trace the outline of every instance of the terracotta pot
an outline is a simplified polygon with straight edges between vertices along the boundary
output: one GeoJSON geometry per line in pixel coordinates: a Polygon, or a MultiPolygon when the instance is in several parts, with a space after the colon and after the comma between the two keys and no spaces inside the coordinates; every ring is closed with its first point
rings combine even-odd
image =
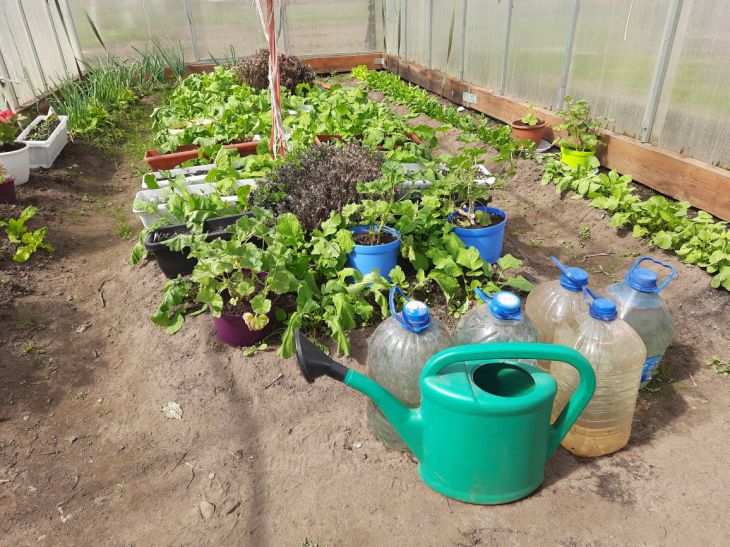
{"type": "MultiPolygon", "coordinates": [[[[149,150],[145,152],[144,160],[152,170],[165,170],[174,168],[187,161],[197,159],[199,147],[196,145],[184,145],[177,148],[174,152],[163,154],[155,150],[149,150]]],[[[257,152],[258,142],[244,142],[224,145],[224,148],[237,150],[241,156],[253,155],[257,152]]]]}
{"type": "Polygon", "coordinates": [[[524,123],[520,120],[515,120],[510,125],[512,129],[512,137],[516,140],[531,140],[537,145],[541,144],[546,127],[546,122],[543,120],[538,120],[537,125],[533,126],[524,123]]]}

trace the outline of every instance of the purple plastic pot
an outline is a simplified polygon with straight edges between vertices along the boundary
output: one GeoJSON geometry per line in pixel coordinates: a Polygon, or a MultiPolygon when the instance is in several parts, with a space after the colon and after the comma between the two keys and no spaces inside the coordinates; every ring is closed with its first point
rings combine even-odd
{"type": "Polygon", "coordinates": [[[0,203],[15,203],[16,199],[15,184],[13,178],[7,178],[3,184],[0,184],[0,203]]]}
{"type": "Polygon", "coordinates": [[[269,313],[269,322],[263,329],[256,331],[249,329],[242,317],[238,316],[223,315],[220,317],[213,317],[214,325],[218,336],[220,340],[229,345],[235,347],[249,347],[261,341],[269,332],[272,324],[273,314],[269,313]]]}

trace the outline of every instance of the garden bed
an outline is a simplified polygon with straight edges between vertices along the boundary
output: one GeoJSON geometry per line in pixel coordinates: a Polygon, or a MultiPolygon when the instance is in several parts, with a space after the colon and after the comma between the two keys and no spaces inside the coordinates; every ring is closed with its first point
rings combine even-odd
{"type": "MultiPolygon", "coordinates": [[[[596,289],[617,281],[639,254],[653,253],[677,268],[678,276],[663,293],[678,325],[661,378],[640,395],[631,444],[610,458],[583,461],[560,449],[546,467],[546,481],[541,490],[521,502],[491,509],[447,500],[421,484],[411,458],[385,449],[366,427],[364,398],[334,382],[304,383],[293,359],[281,360],[270,350],[247,357],[217,341],[210,317],[189,318],[185,330],[171,339],[148,321],[166,280],[154,264],[127,266],[130,241],[117,238],[114,211],[127,210],[140,185],[128,157],[110,163],[80,141],[71,143],[54,169],[32,175],[31,183],[18,188],[19,207],[0,205],[2,218],[29,203],[39,204],[38,225],[47,225],[56,252],[21,266],[0,261],[0,326],[3,344],[0,440],[3,532],[9,545],[53,541],[80,544],[92,537],[101,542],[195,544],[300,545],[306,537],[323,545],[573,543],[722,543],[726,535],[723,510],[730,500],[724,458],[730,444],[725,432],[730,398],[727,382],[705,366],[713,354],[728,359],[730,343],[723,330],[730,308],[728,293],[710,289],[708,274],[610,227],[605,213],[539,184],[543,168],[530,160],[518,160],[515,177],[494,193],[494,202],[509,214],[504,250],[525,261],[522,272],[533,282],[556,278],[548,256],[587,269],[596,289]],[[171,402],[181,405],[182,419],[167,419],[160,410],[171,402]],[[200,510],[213,505],[213,515],[204,521],[200,510]],[[361,517],[342,520],[343,507],[361,517]]],[[[352,334],[352,357],[343,359],[346,365],[363,372],[370,328],[352,334]]],[[[445,138],[438,145],[454,153],[466,144],[445,138]]],[[[433,314],[453,326],[441,304],[433,314]]]]}

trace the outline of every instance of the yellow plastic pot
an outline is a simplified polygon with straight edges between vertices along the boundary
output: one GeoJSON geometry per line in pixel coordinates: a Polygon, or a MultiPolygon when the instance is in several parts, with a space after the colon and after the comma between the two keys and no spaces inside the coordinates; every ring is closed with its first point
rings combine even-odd
{"type": "Polygon", "coordinates": [[[561,151],[561,156],[560,161],[572,168],[576,168],[579,166],[589,167],[590,165],[591,158],[595,156],[595,149],[590,149],[586,151],[578,151],[561,145],[560,149],[561,151]]]}

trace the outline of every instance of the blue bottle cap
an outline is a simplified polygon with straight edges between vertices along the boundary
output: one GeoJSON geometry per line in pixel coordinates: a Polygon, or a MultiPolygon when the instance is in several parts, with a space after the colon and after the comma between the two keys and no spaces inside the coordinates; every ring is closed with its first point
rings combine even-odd
{"type": "Polygon", "coordinates": [[[589,277],[586,271],[577,267],[567,267],[560,277],[560,285],[567,290],[575,292],[581,292],[588,283],[589,277]]]}
{"type": "Polygon", "coordinates": [[[617,310],[616,305],[613,301],[606,298],[598,298],[593,300],[590,306],[589,311],[590,316],[597,320],[608,321],[614,320],[617,316],[617,310]]]}
{"type": "Polygon", "coordinates": [[[519,297],[514,293],[506,291],[499,291],[492,297],[488,304],[488,309],[494,317],[501,319],[516,320],[521,318],[521,307],[519,297]]]}
{"type": "Polygon", "coordinates": [[[657,290],[658,274],[652,270],[644,268],[635,268],[627,278],[627,282],[630,287],[641,292],[658,292],[657,290]]]}
{"type": "Polygon", "coordinates": [[[431,324],[431,319],[428,306],[423,302],[415,300],[410,300],[404,303],[402,314],[403,319],[402,324],[405,329],[411,332],[421,332],[427,328],[431,324]]]}

